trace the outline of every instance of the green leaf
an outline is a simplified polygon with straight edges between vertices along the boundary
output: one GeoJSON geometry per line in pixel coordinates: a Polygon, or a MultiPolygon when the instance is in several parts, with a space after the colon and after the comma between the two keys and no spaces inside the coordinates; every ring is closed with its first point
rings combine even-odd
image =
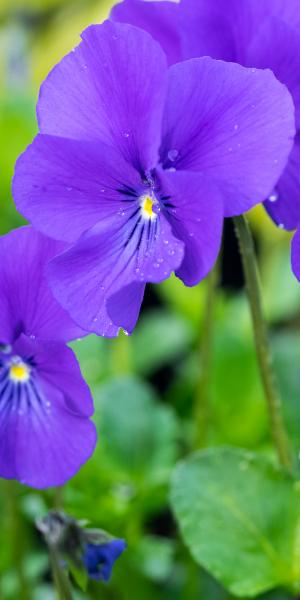
{"type": "Polygon", "coordinates": [[[99,398],[97,420],[99,420],[100,438],[105,458],[109,459],[116,469],[120,470],[137,478],[146,480],[150,478],[160,482],[165,480],[176,460],[178,428],[177,420],[174,413],[170,407],[159,404],[152,388],[136,378],[126,376],[113,379],[99,390],[99,398]]]}
{"type": "Polygon", "coordinates": [[[195,560],[212,574],[230,591],[237,596],[254,596],[275,587],[283,587],[299,589],[300,575],[300,500],[299,485],[285,472],[275,467],[268,459],[243,450],[226,448],[203,451],[192,455],[175,469],[171,489],[171,503],[183,537],[195,560]]]}

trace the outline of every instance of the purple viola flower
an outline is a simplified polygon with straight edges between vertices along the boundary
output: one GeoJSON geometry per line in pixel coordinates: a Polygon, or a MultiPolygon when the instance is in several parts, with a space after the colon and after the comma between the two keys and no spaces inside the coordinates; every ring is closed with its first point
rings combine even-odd
{"type": "Polygon", "coordinates": [[[0,477],[17,479],[23,483],[38,488],[64,484],[92,454],[96,440],[95,428],[89,419],[93,411],[93,404],[89,389],[82,377],[74,353],[63,343],[81,332],[51,294],[44,273],[45,265],[64,247],[61,243],[50,240],[27,226],[0,238],[0,457],[0,477]]]}
{"type": "Polygon", "coordinates": [[[40,133],[18,161],[13,186],[17,208],[43,233],[69,243],[69,249],[53,260],[48,269],[50,283],[58,301],[84,329],[106,336],[116,336],[120,327],[130,333],[136,324],[146,282],[159,283],[173,272],[188,286],[195,285],[204,278],[213,266],[219,251],[225,203],[225,215],[239,214],[260,202],[272,189],[284,167],[293,142],[294,128],[294,113],[290,95],[271,73],[205,58],[179,63],[168,69],[165,56],[159,45],[145,31],[123,24],[107,22],[99,26],[91,26],[83,33],[81,45],[58,64],[42,86],[38,106],[40,133]]]}
{"type": "Polygon", "coordinates": [[[158,2],[145,2],[141,0],[126,0],[112,9],[111,19],[140,25],[158,39],[167,54],[170,63],[178,60],[178,53],[174,60],[171,50],[176,33],[181,40],[181,59],[204,56],[210,56],[217,59],[239,63],[244,66],[271,69],[279,80],[287,86],[293,97],[296,109],[297,137],[286,168],[266,201],[265,206],[275,223],[287,229],[294,229],[300,221],[300,40],[300,13],[298,0],[221,0],[182,0],[178,6],[170,2],[167,24],[165,10],[158,2]],[[155,9],[156,27],[144,17],[155,9]]]}
{"type": "Polygon", "coordinates": [[[111,576],[113,566],[115,562],[124,551],[126,548],[126,542],[121,539],[113,539],[113,540],[100,544],[93,544],[89,543],[85,545],[83,559],[84,565],[90,578],[97,580],[101,580],[108,582],[111,576]]]}

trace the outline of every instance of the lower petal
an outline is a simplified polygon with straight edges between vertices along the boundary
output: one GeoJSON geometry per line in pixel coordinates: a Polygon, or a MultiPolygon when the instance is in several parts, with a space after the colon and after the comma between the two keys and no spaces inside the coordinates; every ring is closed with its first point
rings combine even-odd
{"type": "Polygon", "coordinates": [[[48,270],[50,285],[55,296],[76,322],[84,324],[85,329],[106,337],[116,337],[120,326],[130,332],[136,321],[142,297],[144,285],[148,282],[157,283],[168,277],[181,264],[184,252],[184,244],[173,236],[170,225],[161,213],[155,221],[143,221],[137,217],[133,218],[134,212],[123,225],[119,224],[121,217],[102,222],[83,235],[73,247],[50,263],[48,270]],[[123,306],[119,305],[122,298],[123,306]]]}
{"type": "Polygon", "coordinates": [[[145,284],[138,282],[133,282],[120,290],[111,296],[109,298],[107,302],[107,312],[114,324],[123,328],[125,332],[131,334],[137,322],[140,310],[144,295],[145,288],[145,284]]]}
{"type": "Polygon", "coordinates": [[[94,425],[89,419],[75,415],[63,406],[62,394],[46,382],[40,381],[40,392],[47,401],[52,403],[50,408],[47,404],[41,404],[35,411],[29,407],[25,410],[13,410],[14,404],[0,411],[0,475],[7,478],[17,479],[22,483],[37,488],[43,488],[62,485],[75,474],[91,455],[94,449],[96,441],[96,431],[94,425]]]}

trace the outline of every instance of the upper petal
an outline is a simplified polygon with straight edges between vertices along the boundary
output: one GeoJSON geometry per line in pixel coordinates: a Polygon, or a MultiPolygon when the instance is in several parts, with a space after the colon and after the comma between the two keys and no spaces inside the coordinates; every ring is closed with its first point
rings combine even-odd
{"type": "Polygon", "coordinates": [[[30,227],[22,227],[0,238],[0,284],[1,288],[0,301],[0,342],[12,343],[21,333],[42,339],[67,341],[85,334],[71,319],[54,298],[44,274],[47,263],[65,248],[65,245],[47,238],[30,227]]]}
{"type": "Polygon", "coordinates": [[[139,169],[151,168],[156,162],[160,136],[160,126],[165,95],[166,73],[166,58],[159,45],[145,32],[129,25],[106,21],[103,25],[91,25],[82,35],[82,43],[56,66],[42,85],[37,109],[40,129],[42,133],[78,139],[93,140],[97,139],[118,149],[125,158],[139,169]]]}
{"type": "Polygon", "coordinates": [[[110,18],[116,21],[132,24],[149,32],[157,42],[158,41],[166,54],[169,65],[179,61],[181,57],[180,30],[179,29],[179,4],[168,1],[151,1],[145,2],[142,0],[125,0],[113,7],[110,18]]]}
{"type": "Polygon", "coordinates": [[[270,68],[279,80],[287,86],[293,97],[296,111],[296,123],[299,128],[300,122],[300,30],[297,31],[283,21],[276,18],[272,18],[265,21],[254,38],[247,52],[247,65],[259,68],[270,68]]]}
{"type": "Polygon", "coordinates": [[[270,71],[261,71],[254,69],[247,69],[236,64],[206,58],[194,59],[172,66],[169,70],[169,85],[163,123],[163,138],[161,150],[161,158],[165,167],[204,172],[217,180],[222,186],[225,198],[225,215],[230,216],[244,212],[267,197],[273,188],[285,167],[292,145],[295,131],[293,102],[287,90],[270,71]]]}
{"type": "Polygon", "coordinates": [[[273,16],[278,17],[294,27],[300,29],[300,17],[298,0],[226,0],[226,4],[223,0],[181,0],[181,9],[180,13],[182,33],[182,48],[184,56],[188,58],[208,55],[214,58],[245,63],[247,48],[265,20],[273,16]]]}

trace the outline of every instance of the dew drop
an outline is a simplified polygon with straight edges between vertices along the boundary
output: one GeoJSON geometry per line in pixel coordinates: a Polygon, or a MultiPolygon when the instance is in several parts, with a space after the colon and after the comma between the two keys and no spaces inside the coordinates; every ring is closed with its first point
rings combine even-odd
{"type": "Polygon", "coordinates": [[[168,168],[167,171],[170,172],[176,172],[176,168],[174,167],[170,167],[172,168],[168,168]]]}
{"type": "Polygon", "coordinates": [[[170,161],[173,162],[177,159],[179,154],[178,150],[174,149],[170,149],[172,150],[169,150],[167,155],[170,161]]]}
{"type": "Polygon", "coordinates": [[[271,202],[276,202],[278,199],[278,194],[275,192],[274,192],[269,196],[268,200],[271,202]]]}
{"type": "Polygon", "coordinates": [[[168,252],[169,255],[172,256],[176,253],[175,252],[173,249],[170,249],[168,252]]]}
{"type": "Polygon", "coordinates": [[[124,132],[123,135],[123,137],[128,138],[129,138],[130,134],[128,132],[124,132]]]}
{"type": "Polygon", "coordinates": [[[164,240],[163,242],[166,246],[167,244],[168,246],[169,242],[168,240],[164,240]]]}
{"type": "Polygon", "coordinates": [[[159,268],[160,266],[161,265],[157,262],[155,263],[153,264],[155,265],[153,265],[155,269],[159,268]]]}
{"type": "Polygon", "coordinates": [[[281,223],[278,225],[279,229],[285,229],[284,225],[285,224],[281,223]]]}
{"type": "Polygon", "coordinates": [[[239,127],[239,125],[237,124],[234,125],[234,130],[237,131],[239,127]]]}

